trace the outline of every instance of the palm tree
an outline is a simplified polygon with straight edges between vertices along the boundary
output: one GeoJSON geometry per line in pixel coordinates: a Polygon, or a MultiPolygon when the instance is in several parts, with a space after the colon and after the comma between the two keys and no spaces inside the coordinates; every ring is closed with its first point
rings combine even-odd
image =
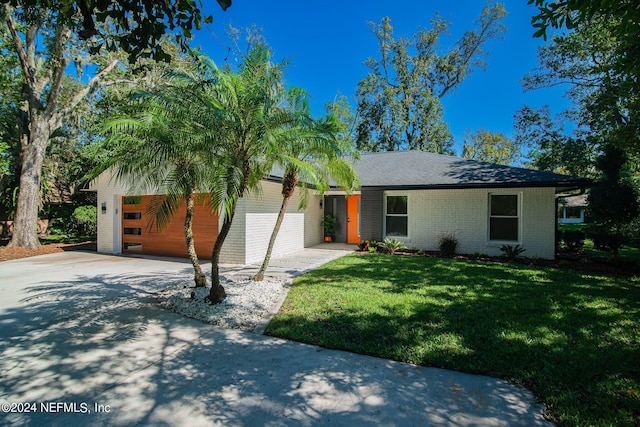
{"type": "Polygon", "coordinates": [[[113,168],[116,178],[134,177],[139,189],[161,189],[166,196],[154,198],[149,209],[154,216],[157,228],[161,230],[167,226],[176,209],[186,200],[184,229],[189,258],[194,268],[195,287],[206,287],[207,283],[206,277],[201,268],[195,248],[192,227],[197,194],[208,190],[208,183],[211,178],[211,170],[207,152],[202,149],[202,136],[193,129],[199,129],[192,119],[193,115],[186,106],[188,105],[183,88],[163,84],[154,91],[137,94],[132,98],[136,101],[129,106],[132,111],[111,119],[105,126],[110,135],[110,142],[116,145],[116,150],[110,160],[101,166],[102,170],[113,168]]]}
{"type": "Polygon", "coordinates": [[[282,181],[282,202],[263,262],[259,270],[253,278],[254,282],[264,280],[264,275],[269,264],[275,242],[287,209],[289,201],[294,194],[297,187],[301,188],[301,196],[298,209],[306,209],[308,186],[312,185],[319,194],[323,194],[329,187],[330,179],[334,180],[349,193],[359,185],[356,174],[350,163],[342,156],[346,154],[354,154],[355,149],[351,150],[344,150],[348,147],[341,147],[336,137],[341,128],[334,116],[330,115],[320,121],[311,119],[305,93],[299,90],[291,93],[293,97],[289,107],[298,115],[298,121],[291,130],[278,141],[277,150],[274,154],[277,163],[281,165],[285,171],[282,181]]]}
{"type": "Polygon", "coordinates": [[[296,120],[296,115],[286,108],[287,96],[282,81],[283,64],[271,63],[269,50],[264,44],[256,42],[251,45],[237,72],[218,69],[213,61],[201,55],[201,72],[211,77],[207,79],[191,79],[190,86],[195,93],[200,88],[199,96],[190,105],[200,104],[198,108],[211,111],[211,118],[209,147],[216,160],[217,170],[221,171],[211,189],[212,206],[216,207],[222,219],[222,224],[212,250],[211,290],[208,298],[211,303],[221,302],[226,294],[219,277],[219,260],[223,244],[230,231],[238,202],[245,194],[256,189],[260,181],[269,169],[270,162],[279,134],[290,128],[296,120]]]}

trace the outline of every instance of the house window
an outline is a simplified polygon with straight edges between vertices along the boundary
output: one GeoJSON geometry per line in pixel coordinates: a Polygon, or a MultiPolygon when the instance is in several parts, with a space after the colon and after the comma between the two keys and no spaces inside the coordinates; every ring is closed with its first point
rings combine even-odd
{"type": "Polygon", "coordinates": [[[519,226],[520,222],[518,196],[516,195],[500,195],[490,194],[489,241],[519,241],[519,226]]]}
{"type": "Polygon", "coordinates": [[[385,233],[386,237],[408,237],[408,196],[392,196],[390,195],[386,197],[385,233]]]}
{"type": "Polygon", "coordinates": [[[580,219],[581,217],[581,208],[577,207],[567,207],[565,211],[565,218],[572,219],[580,219]]]}
{"type": "Polygon", "coordinates": [[[124,196],[123,204],[128,205],[138,205],[142,203],[142,197],[140,196],[126,196],[125,198],[124,196]]]}
{"type": "Polygon", "coordinates": [[[123,218],[126,220],[137,220],[141,219],[141,212],[126,212],[123,214],[123,218]]]}

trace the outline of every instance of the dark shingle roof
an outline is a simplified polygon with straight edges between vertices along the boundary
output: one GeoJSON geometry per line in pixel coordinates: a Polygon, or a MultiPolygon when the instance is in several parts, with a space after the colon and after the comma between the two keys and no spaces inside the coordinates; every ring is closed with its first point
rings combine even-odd
{"type": "Polygon", "coordinates": [[[419,151],[399,151],[364,154],[353,163],[363,187],[438,188],[508,187],[525,186],[567,188],[588,186],[591,181],[587,179],[528,169],[512,167],[419,151]]]}
{"type": "Polygon", "coordinates": [[[582,194],[580,195],[559,195],[558,198],[565,200],[564,206],[569,207],[588,207],[588,194],[582,194]]]}

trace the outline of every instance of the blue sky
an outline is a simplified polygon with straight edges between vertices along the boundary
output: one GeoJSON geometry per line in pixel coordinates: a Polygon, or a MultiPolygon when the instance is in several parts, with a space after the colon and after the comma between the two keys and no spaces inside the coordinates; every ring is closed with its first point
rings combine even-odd
{"type": "MultiPolygon", "coordinates": [[[[464,31],[471,29],[484,4],[485,0],[469,0],[453,2],[422,0],[401,0],[394,2],[378,0],[348,0],[340,2],[330,2],[315,0],[234,0],[231,8],[223,13],[214,1],[207,2],[206,12],[213,14],[214,21],[197,33],[195,44],[219,64],[224,63],[230,43],[225,32],[229,24],[237,28],[246,28],[254,24],[262,28],[266,40],[273,49],[275,60],[289,60],[285,76],[288,84],[303,87],[311,94],[313,113],[321,114],[324,103],[334,99],[338,92],[347,96],[355,107],[354,95],[358,81],[367,75],[367,69],[362,63],[369,57],[377,57],[377,41],[370,29],[368,21],[379,22],[385,15],[390,17],[396,36],[410,36],[420,27],[427,28],[436,12],[451,23],[450,36],[442,40],[443,49],[454,43],[464,31]]],[[[490,53],[486,71],[475,70],[456,91],[443,97],[444,115],[454,136],[455,148],[459,155],[465,132],[472,132],[481,128],[513,136],[513,115],[525,104],[536,106],[551,104],[553,111],[560,111],[567,103],[560,89],[523,92],[519,80],[536,66],[536,47],[542,44],[542,40],[533,38],[530,20],[537,10],[527,5],[525,0],[511,1],[505,3],[508,14],[504,21],[508,31],[502,40],[493,41],[485,47],[490,53]]]]}

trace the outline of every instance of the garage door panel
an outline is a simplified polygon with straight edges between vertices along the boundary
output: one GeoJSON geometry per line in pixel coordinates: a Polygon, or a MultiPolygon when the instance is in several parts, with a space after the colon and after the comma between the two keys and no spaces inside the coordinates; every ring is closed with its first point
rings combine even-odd
{"type": "MultiPolygon", "coordinates": [[[[152,206],[158,204],[158,196],[123,197],[122,214],[123,214],[122,229],[123,253],[137,253],[164,256],[188,257],[184,231],[184,223],[186,206],[183,200],[168,223],[161,231],[156,225],[152,206]]],[[[211,214],[209,206],[197,205],[194,214],[193,231],[196,249],[199,258],[210,259],[213,246],[218,233],[218,218],[216,214],[211,214]]]]}

